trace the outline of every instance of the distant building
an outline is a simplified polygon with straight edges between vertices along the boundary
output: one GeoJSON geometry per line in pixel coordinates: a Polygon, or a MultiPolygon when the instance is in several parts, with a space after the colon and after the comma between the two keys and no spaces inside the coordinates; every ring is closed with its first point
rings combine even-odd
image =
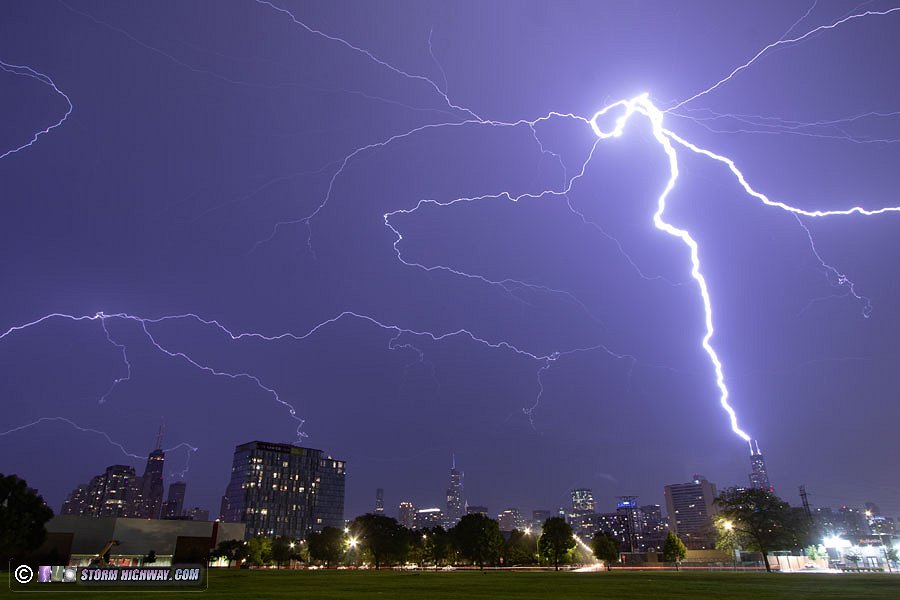
{"type": "Polygon", "coordinates": [[[175,482],[170,485],[167,500],[164,506],[163,518],[170,519],[180,518],[182,516],[186,489],[186,482],[175,482]]]}
{"type": "Polygon", "coordinates": [[[439,527],[443,527],[444,523],[444,516],[440,508],[433,507],[435,508],[427,508],[416,511],[414,529],[421,529],[439,527]]]}
{"type": "Polygon", "coordinates": [[[198,521],[209,521],[210,514],[209,510],[198,507],[193,507],[184,512],[185,517],[189,520],[198,521]]]}
{"type": "Polygon", "coordinates": [[[575,518],[572,524],[573,531],[582,539],[588,540],[598,533],[603,533],[615,539],[619,544],[621,551],[629,550],[630,544],[629,538],[628,519],[627,514],[617,512],[615,513],[592,513],[575,518]]]}
{"type": "Polygon", "coordinates": [[[226,491],[225,521],[245,523],[247,538],[259,536],[303,538],[312,531],[318,531],[327,526],[342,528],[345,484],[345,462],[328,456],[320,450],[285,444],[255,441],[236,446],[234,454],[231,479],[226,491]]]}
{"type": "Polygon", "coordinates": [[[666,485],[664,489],[670,528],[681,539],[688,549],[714,549],[715,535],[712,523],[712,516],[716,513],[713,502],[717,494],[715,485],[707,481],[702,475],[694,475],[693,481],[688,483],[666,485]]]}
{"type": "Polygon", "coordinates": [[[466,514],[480,514],[484,516],[489,516],[489,511],[486,506],[476,505],[471,505],[466,507],[466,514]]]}
{"type": "Polygon", "coordinates": [[[534,510],[532,513],[531,528],[538,530],[542,529],[543,523],[548,519],[554,516],[553,511],[545,510],[534,510]]]}
{"type": "Polygon", "coordinates": [[[449,484],[446,495],[446,509],[444,526],[448,529],[454,526],[461,518],[466,513],[465,508],[465,502],[463,496],[463,473],[456,468],[455,456],[453,454],[450,473],[449,484]]]}
{"type": "Polygon", "coordinates": [[[630,552],[644,551],[643,517],[638,502],[638,496],[618,496],[616,513],[625,516],[626,536],[627,545],[630,552]]]}
{"type": "Polygon", "coordinates": [[[758,489],[762,489],[774,493],[774,489],[770,482],[764,457],[759,449],[758,441],[752,439],[751,444],[751,454],[750,459],[752,471],[749,476],[750,484],[751,488],[758,489]]]}
{"type": "Polygon", "coordinates": [[[416,515],[416,509],[414,503],[407,501],[402,501],[399,506],[399,513],[398,515],[400,524],[409,529],[414,529],[416,525],[415,519],[416,515]]]}
{"type": "Polygon", "coordinates": [[[62,506],[60,514],[65,515],[75,515],[95,517],[126,517],[133,516],[133,505],[135,490],[140,480],[133,467],[126,465],[113,465],[106,468],[105,472],[92,478],[88,484],[81,484],[69,494],[62,506]]]}
{"type": "Polygon", "coordinates": [[[592,490],[588,488],[577,488],[571,490],[570,494],[571,498],[571,507],[567,519],[571,521],[579,517],[591,514],[595,512],[595,504],[592,490]]]}
{"type": "Polygon", "coordinates": [[[375,498],[375,514],[384,514],[384,490],[381,488],[377,488],[375,498]]]}
{"type": "Polygon", "coordinates": [[[516,530],[523,531],[526,527],[525,520],[521,512],[518,508],[507,508],[498,515],[497,519],[500,531],[508,532],[509,531],[516,530]]]}
{"type": "Polygon", "coordinates": [[[663,517],[660,505],[652,504],[641,506],[642,529],[644,540],[644,549],[650,551],[661,551],[668,532],[668,526],[663,517]]]}

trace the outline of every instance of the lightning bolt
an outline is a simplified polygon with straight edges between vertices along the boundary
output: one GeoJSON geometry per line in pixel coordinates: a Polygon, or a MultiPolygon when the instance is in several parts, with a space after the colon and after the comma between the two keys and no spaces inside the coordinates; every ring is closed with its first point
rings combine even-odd
{"type": "Polygon", "coordinates": [[[61,126],[67,119],[73,110],[73,105],[69,97],[64,92],[60,90],[52,79],[48,76],[35,70],[28,66],[11,64],[0,61],[0,70],[4,71],[13,75],[27,77],[36,80],[49,87],[57,94],[63,98],[67,105],[67,109],[61,118],[53,124],[35,133],[28,142],[0,154],[0,160],[34,145],[40,137],[61,126]]]}
{"type": "MultiPolygon", "coordinates": [[[[692,143],[664,126],[666,115],[689,117],[689,112],[675,112],[722,87],[768,52],[802,42],[819,32],[830,30],[849,22],[869,17],[883,17],[899,11],[900,7],[853,14],[788,39],[787,35],[811,12],[815,4],[780,39],[768,45],[712,85],[664,110],[656,106],[647,93],[606,105],[589,118],[569,113],[553,111],[535,119],[503,121],[484,118],[469,108],[454,103],[447,94],[446,74],[437,62],[445,81],[442,87],[426,76],[411,73],[344,39],[306,25],[291,12],[266,0],[256,2],[286,16],[307,32],[347,48],[398,76],[430,86],[443,102],[446,112],[460,116],[450,121],[422,125],[360,147],[347,154],[332,175],[325,196],[310,214],[295,220],[276,223],[267,242],[285,225],[304,224],[308,229],[307,247],[312,251],[310,222],[323,210],[333,195],[336,181],[358,155],[428,132],[456,127],[529,127],[542,156],[556,156],[564,172],[561,188],[515,195],[507,191],[443,201],[421,199],[413,208],[396,210],[383,214],[384,225],[395,234],[394,251],[401,264],[427,271],[438,270],[455,276],[473,278],[508,291],[517,286],[564,295],[586,306],[566,291],[516,279],[493,279],[443,265],[430,266],[406,260],[399,249],[403,236],[390,220],[399,214],[410,214],[429,204],[444,207],[463,202],[494,200],[517,201],[552,196],[565,198],[572,212],[580,217],[567,195],[584,175],[599,143],[621,137],[634,115],[647,119],[654,139],[668,160],[669,178],[657,199],[652,221],[657,229],[681,241],[689,253],[691,277],[698,287],[706,325],[700,342],[712,365],[721,407],[727,414],[733,432],[749,443],[752,437],[739,426],[736,412],[730,402],[722,363],[712,343],[715,334],[711,296],[701,265],[700,247],[690,233],[664,220],[668,199],[679,177],[678,150],[686,150],[725,166],[748,196],[767,207],[777,208],[794,216],[808,235],[813,252],[828,271],[858,299],[862,300],[843,274],[823,262],[801,217],[817,218],[854,215],[873,216],[900,211],[900,207],[866,208],[859,206],[838,210],[807,210],[770,197],[753,188],[732,159],[692,143]],[[570,178],[560,157],[545,149],[534,129],[538,124],[555,119],[573,119],[589,127],[597,139],[575,173],[570,178]],[[600,123],[613,114],[619,114],[607,130],[600,123]]],[[[634,356],[615,352],[603,345],[548,352],[526,350],[504,340],[490,340],[465,329],[441,333],[412,329],[347,310],[299,334],[288,332],[273,335],[256,332],[234,332],[215,320],[204,319],[193,313],[146,318],[123,313],[99,314],[77,316],[57,312],[7,330],[0,339],[53,318],[99,321],[109,342],[120,349],[127,368],[126,375],[116,379],[101,401],[121,382],[129,380],[131,371],[125,346],[115,341],[106,326],[106,319],[118,319],[138,324],[148,340],[159,351],[215,376],[249,380],[287,409],[291,418],[297,422],[297,439],[304,437],[303,422],[292,405],[254,374],[224,372],[161,344],[154,336],[149,327],[162,321],[191,319],[219,330],[234,341],[249,338],[271,341],[286,339],[302,342],[324,328],[346,318],[361,320],[393,334],[388,343],[388,349],[408,348],[423,356],[419,347],[398,341],[404,336],[437,342],[459,336],[492,349],[501,349],[538,362],[538,395],[534,406],[523,410],[530,419],[543,393],[542,377],[558,358],[577,352],[601,350],[614,357],[636,363],[634,356]]],[[[59,122],[36,134],[30,143],[3,154],[1,158],[34,144],[38,137],[61,125],[72,111],[72,104],[48,77],[27,67],[0,63],[4,71],[39,79],[65,98],[70,108],[59,122]]],[[[783,130],[803,130],[811,124],[756,120],[756,125],[770,123],[783,130]]],[[[837,122],[824,122],[816,126],[839,126],[837,122]]],[[[429,33],[429,53],[434,57],[429,33]]]]}

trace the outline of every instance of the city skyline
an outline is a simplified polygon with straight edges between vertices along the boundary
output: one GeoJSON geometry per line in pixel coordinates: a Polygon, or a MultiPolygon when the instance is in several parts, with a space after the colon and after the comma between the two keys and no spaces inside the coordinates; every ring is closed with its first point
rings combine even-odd
{"type": "Polygon", "coordinates": [[[900,58],[884,46],[894,40],[900,10],[880,0],[850,16],[838,2],[736,6],[713,2],[549,6],[531,2],[449,6],[435,2],[354,8],[300,3],[172,3],[151,11],[137,3],[10,3],[0,8],[0,179],[6,202],[0,314],[0,472],[21,474],[55,509],[74,488],[120,464],[107,478],[139,476],[147,515],[162,513],[169,484],[188,480],[189,504],[217,511],[235,445],[256,439],[326,450],[348,462],[346,513],[368,513],[379,487],[388,511],[405,498],[459,517],[459,498],[490,509],[557,510],[572,489],[590,488],[599,506],[625,493],[662,506],[661,486],[701,473],[718,484],[773,488],[794,505],[804,484],[812,508],[877,503],[886,514],[900,515],[900,491],[893,467],[900,370],[896,369],[900,298],[896,160],[900,58]],[[465,472],[464,488],[447,481],[447,457],[454,455],[465,472]],[[147,448],[162,415],[167,441],[147,448]]]}

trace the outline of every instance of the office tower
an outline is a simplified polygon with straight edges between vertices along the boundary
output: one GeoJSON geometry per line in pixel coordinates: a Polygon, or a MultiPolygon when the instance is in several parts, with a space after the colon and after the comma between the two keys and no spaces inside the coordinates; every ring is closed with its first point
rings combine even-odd
{"type": "Polygon", "coordinates": [[[409,529],[414,529],[416,524],[415,523],[416,509],[414,503],[407,501],[402,501],[399,505],[398,517],[399,522],[405,527],[409,529]]]}
{"type": "Polygon", "coordinates": [[[440,508],[434,507],[417,510],[415,516],[415,528],[420,529],[440,527],[443,527],[445,522],[445,517],[440,508]]]}
{"type": "Polygon", "coordinates": [[[751,454],[750,458],[751,466],[751,472],[749,476],[750,484],[751,488],[766,490],[770,492],[775,492],[771,484],[768,475],[765,461],[763,456],[759,449],[759,445],[755,439],[750,442],[751,448],[751,454]]]}
{"type": "Polygon", "coordinates": [[[588,515],[595,512],[595,504],[592,490],[588,488],[577,488],[570,491],[571,499],[571,509],[568,516],[570,521],[582,516],[588,515]]]}
{"type": "Polygon", "coordinates": [[[642,520],[642,531],[644,539],[644,545],[646,550],[652,550],[661,551],[668,532],[668,527],[666,522],[663,518],[660,505],[651,504],[649,505],[644,505],[640,507],[642,520]]]}
{"type": "Polygon", "coordinates": [[[455,455],[453,455],[450,473],[449,484],[446,495],[445,527],[448,529],[455,525],[465,513],[463,494],[463,473],[456,468],[455,455]]]}
{"type": "Polygon", "coordinates": [[[500,513],[497,517],[500,531],[508,532],[514,530],[524,531],[526,527],[525,520],[521,512],[518,508],[507,508],[500,513]]]}
{"type": "Polygon", "coordinates": [[[183,508],[186,490],[186,482],[175,482],[170,485],[167,500],[164,506],[163,517],[167,519],[177,519],[181,517],[183,512],[183,508]]]}
{"type": "Polygon", "coordinates": [[[703,476],[694,474],[694,480],[688,483],[666,485],[664,489],[670,528],[683,542],[690,549],[713,549],[715,540],[715,534],[712,522],[712,516],[716,513],[713,502],[717,494],[715,485],[707,481],[703,476]]]}
{"type": "Polygon", "coordinates": [[[554,516],[554,512],[547,510],[534,510],[532,513],[531,528],[538,530],[542,529],[543,523],[548,519],[554,516]]]}
{"type": "Polygon", "coordinates": [[[638,505],[638,496],[619,496],[617,504],[616,512],[623,515],[626,527],[626,533],[629,551],[636,552],[643,550],[643,542],[644,538],[643,531],[643,516],[638,505]]]}
{"type": "Polygon", "coordinates": [[[345,483],[345,462],[335,459],[319,450],[286,444],[254,441],[236,446],[234,454],[231,479],[226,491],[226,508],[225,521],[246,523],[246,538],[261,536],[269,537],[284,536],[303,539],[309,532],[318,531],[327,526],[342,527],[345,483]]]}
{"type": "Polygon", "coordinates": [[[384,514],[384,491],[381,487],[376,489],[375,504],[375,514],[384,514]]]}
{"type": "Polygon", "coordinates": [[[113,465],[106,468],[105,472],[92,478],[88,484],[81,484],[70,493],[63,504],[60,514],[100,517],[112,516],[117,517],[126,517],[133,516],[133,499],[135,482],[140,480],[133,467],[126,465],[113,465]]]}
{"type": "Polygon", "coordinates": [[[466,507],[466,514],[480,514],[484,516],[489,516],[489,511],[486,506],[476,505],[470,505],[466,507]]]}

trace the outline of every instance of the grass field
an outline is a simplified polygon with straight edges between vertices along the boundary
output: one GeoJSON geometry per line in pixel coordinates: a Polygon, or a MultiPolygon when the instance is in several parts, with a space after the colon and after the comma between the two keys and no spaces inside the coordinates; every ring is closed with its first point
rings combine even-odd
{"type": "MultiPolygon", "coordinates": [[[[518,600],[555,598],[627,600],[721,598],[730,600],[797,599],[900,599],[900,576],[842,574],[838,575],[803,573],[792,574],[680,572],[600,572],[596,573],[542,572],[481,572],[303,571],[258,571],[214,569],[210,574],[208,591],[192,596],[253,600],[261,598],[334,599],[374,598],[389,599],[489,599],[506,598],[518,600]]],[[[66,586],[61,593],[38,593],[41,598],[74,597],[86,599],[131,596],[134,600],[169,599],[185,596],[179,593],[80,592],[66,586]]],[[[14,596],[5,583],[2,597],[14,596]]],[[[26,592],[14,595],[21,599],[26,592]]],[[[56,584],[56,590],[65,584],[56,584]]]]}

